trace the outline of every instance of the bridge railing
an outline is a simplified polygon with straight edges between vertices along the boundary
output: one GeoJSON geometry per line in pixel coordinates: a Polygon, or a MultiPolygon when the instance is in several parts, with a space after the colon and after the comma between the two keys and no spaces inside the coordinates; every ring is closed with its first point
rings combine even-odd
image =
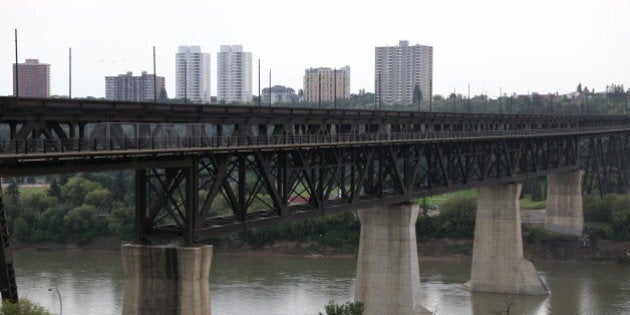
{"type": "Polygon", "coordinates": [[[609,132],[615,130],[630,130],[630,126],[609,126],[603,127],[570,129],[502,130],[456,131],[395,132],[383,133],[313,134],[289,134],[256,136],[250,135],[215,136],[209,137],[183,137],[179,136],[142,138],[113,138],[55,139],[0,140],[0,155],[23,155],[39,153],[100,152],[139,150],[169,150],[202,148],[224,148],[274,146],[290,146],[359,143],[435,140],[479,139],[503,137],[545,136],[583,134],[595,132],[609,132]]]}

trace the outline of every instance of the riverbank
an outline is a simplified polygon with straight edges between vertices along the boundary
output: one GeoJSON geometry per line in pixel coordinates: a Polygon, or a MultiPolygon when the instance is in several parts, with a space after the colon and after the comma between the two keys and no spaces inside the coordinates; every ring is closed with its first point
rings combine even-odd
{"type": "MultiPolygon", "coordinates": [[[[581,238],[562,236],[555,237],[547,235],[544,239],[532,240],[525,236],[524,247],[524,253],[527,258],[533,261],[603,262],[618,263],[630,263],[630,242],[617,242],[605,240],[595,240],[586,245],[581,238]]],[[[346,245],[335,247],[321,245],[317,242],[279,241],[262,246],[254,246],[232,239],[213,242],[215,254],[222,255],[245,256],[310,257],[356,257],[358,249],[356,246],[346,245]]],[[[473,247],[473,240],[467,239],[430,239],[418,243],[418,256],[422,260],[470,261],[473,247]]],[[[120,246],[124,243],[113,237],[101,237],[86,245],[80,245],[71,243],[63,244],[44,243],[36,244],[17,244],[13,246],[16,251],[106,251],[119,252],[120,246]]]]}

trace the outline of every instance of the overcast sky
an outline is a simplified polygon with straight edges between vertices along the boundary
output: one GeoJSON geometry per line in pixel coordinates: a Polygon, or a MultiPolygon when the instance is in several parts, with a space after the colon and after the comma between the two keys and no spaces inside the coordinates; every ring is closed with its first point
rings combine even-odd
{"type": "Polygon", "coordinates": [[[453,91],[464,92],[470,82],[473,95],[485,91],[491,96],[498,95],[500,87],[505,92],[569,92],[579,83],[602,91],[608,83],[619,83],[630,88],[630,0],[538,0],[518,1],[502,0],[370,1],[318,0],[300,1],[278,0],[210,0],[146,1],[118,0],[96,1],[74,0],[0,0],[0,95],[11,95],[12,85],[11,65],[14,61],[14,28],[18,29],[20,63],[26,58],[38,58],[42,62],[51,64],[51,94],[68,95],[68,46],[73,48],[73,96],[105,96],[104,76],[143,71],[152,72],[152,46],[156,45],[158,74],[166,77],[167,91],[170,97],[175,97],[175,54],[179,45],[200,45],[203,51],[211,53],[212,94],[216,95],[216,54],[221,44],[242,44],[245,50],[253,53],[253,91],[257,93],[257,58],[262,59],[263,87],[268,85],[268,69],[272,68],[272,83],[300,89],[305,68],[323,66],[332,67],[351,66],[351,92],[363,89],[374,91],[374,46],[396,45],[402,39],[434,47],[434,93],[447,94],[453,91]]]}

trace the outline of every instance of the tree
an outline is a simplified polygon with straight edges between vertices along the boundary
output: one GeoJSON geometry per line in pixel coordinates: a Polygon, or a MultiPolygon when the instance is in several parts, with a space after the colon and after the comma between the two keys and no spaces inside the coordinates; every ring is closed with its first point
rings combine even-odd
{"type": "Polygon", "coordinates": [[[37,304],[29,300],[21,297],[17,303],[12,303],[7,300],[2,300],[2,306],[0,310],[0,315],[50,315],[51,313],[44,308],[37,304]]]}
{"type": "Polygon", "coordinates": [[[61,198],[61,189],[58,183],[56,178],[53,178],[51,183],[47,192],[47,195],[59,199],[61,198]]]}
{"type": "Polygon", "coordinates": [[[580,82],[579,85],[578,85],[576,90],[577,90],[578,93],[582,93],[582,86],[580,82]]]}
{"type": "Polygon", "coordinates": [[[163,87],[159,92],[158,101],[163,103],[167,101],[168,101],[168,96],[166,91],[163,87]]]}
{"type": "Polygon", "coordinates": [[[85,203],[93,206],[101,212],[109,212],[111,208],[112,204],[111,194],[109,190],[105,188],[101,188],[99,189],[95,189],[88,192],[85,196],[85,203]]]}
{"type": "Polygon", "coordinates": [[[422,92],[420,89],[419,85],[417,85],[414,87],[413,94],[413,103],[414,105],[418,105],[421,103],[423,96],[422,97],[422,92]]]}
{"type": "Polygon", "coordinates": [[[76,207],[72,209],[63,217],[63,223],[66,236],[77,240],[81,244],[85,244],[89,242],[99,235],[102,229],[102,222],[101,222],[96,209],[90,205],[81,205],[83,206],[76,207]]]}
{"type": "Polygon", "coordinates": [[[127,193],[127,184],[125,176],[125,173],[122,171],[118,171],[115,176],[111,190],[113,199],[120,202],[123,202],[127,193]]]}
{"type": "Polygon", "coordinates": [[[63,174],[59,175],[59,184],[61,185],[65,185],[68,181],[70,177],[68,174],[63,174]]]}
{"type": "MultiPolygon", "coordinates": [[[[326,315],[359,315],[363,314],[364,308],[363,303],[359,302],[349,302],[342,304],[337,304],[333,301],[330,301],[326,306],[325,304],[325,309],[326,315]]],[[[322,312],[318,314],[323,315],[322,312]]]]}
{"type": "Polygon", "coordinates": [[[85,196],[90,192],[99,189],[103,189],[102,185],[96,182],[87,179],[79,175],[77,175],[68,180],[68,182],[64,185],[61,188],[62,195],[65,201],[69,202],[73,205],[78,206],[82,205],[85,201],[85,196]]]}
{"type": "Polygon", "coordinates": [[[7,188],[7,195],[11,204],[17,208],[18,206],[19,208],[20,194],[19,187],[16,180],[12,177],[9,181],[9,184],[7,188]]]}

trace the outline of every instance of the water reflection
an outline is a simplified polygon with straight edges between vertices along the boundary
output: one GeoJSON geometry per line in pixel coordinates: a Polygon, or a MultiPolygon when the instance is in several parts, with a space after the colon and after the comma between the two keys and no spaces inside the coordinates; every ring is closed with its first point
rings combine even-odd
{"type": "MultiPolygon", "coordinates": [[[[469,262],[433,261],[421,260],[420,265],[423,307],[441,314],[491,314],[507,306],[506,301],[512,303],[511,314],[630,314],[630,265],[535,262],[536,267],[552,291],[549,296],[510,295],[470,292],[461,285],[470,279],[469,262]]],[[[212,266],[211,279],[212,314],[317,314],[329,300],[343,302],[352,300],[356,260],[351,258],[319,258],[228,256],[215,255],[212,266]]],[[[56,313],[58,309],[58,298],[55,292],[46,291],[50,287],[57,287],[62,294],[65,314],[120,314],[122,305],[123,275],[119,253],[106,252],[78,252],[74,253],[17,251],[15,255],[16,273],[21,296],[33,300],[56,313]]]]}

